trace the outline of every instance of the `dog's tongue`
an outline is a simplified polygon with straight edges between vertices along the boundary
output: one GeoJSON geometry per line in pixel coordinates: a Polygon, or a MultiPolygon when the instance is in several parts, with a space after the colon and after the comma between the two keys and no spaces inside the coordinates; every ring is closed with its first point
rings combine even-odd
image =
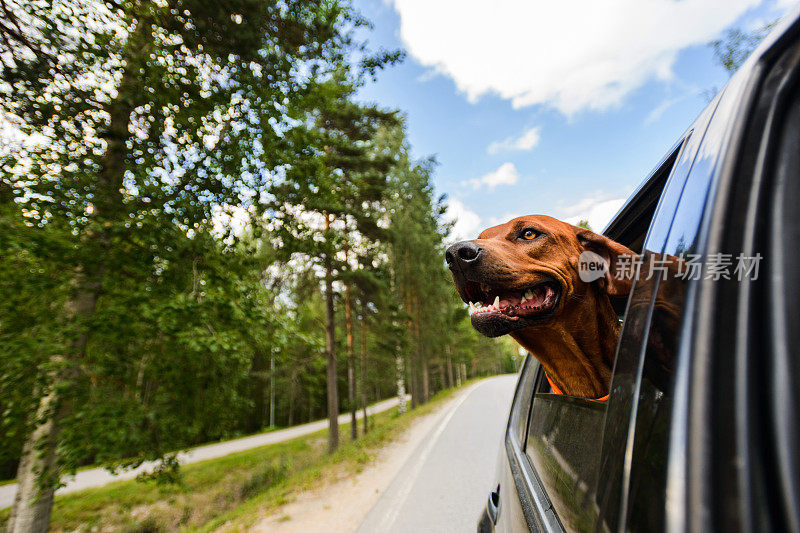
{"type": "Polygon", "coordinates": [[[525,295],[508,295],[500,300],[500,308],[511,306],[534,307],[541,307],[553,293],[552,288],[548,286],[539,287],[527,293],[527,296],[532,296],[532,298],[525,298],[525,295]]]}
{"type": "Polygon", "coordinates": [[[500,303],[500,308],[501,308],[513,305],[518,305],[520,302],[520,298],[508,297],[505,299],[501,299],[499,303],[500,303]]]}

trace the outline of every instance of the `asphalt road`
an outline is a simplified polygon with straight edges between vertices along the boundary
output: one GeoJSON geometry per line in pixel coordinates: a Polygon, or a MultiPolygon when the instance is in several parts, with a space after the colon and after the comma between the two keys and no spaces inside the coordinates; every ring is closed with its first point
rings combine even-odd
{"type": "Polygon", "coordinates": [[[358,533],[392,533],[456,532],[475,531],[478,517],[485,505],[494,480],[494,471],[517,375],[504,375],[480,381],[456,400],[451,407],[441,414],[441,418],[414,452],[360,526],[358,533]]]}
{"type": "MultiPolygon", "coordinates": [[[[223,442],[196,447],[179,454],[179,458],[182,464],[191,463],[219,457],[233,453],[288,440],[319,431],[328,427],[326,419],[267,433],[259,434],[223,442]]],[[[99,487],[115,481],[134,478],[141,472],[148,471],[154,467],[156,463],[148,462],[135,469],[122,472],[116,476],[101,468],[95,468],[80,471],[57,491],[57,495],[93,487],[99,487]]],[[[5,485],[0,485],[0,509],[12,506],[16,492],[17,483],[5,485]]],[[[378,413],[395,407],[399,400],[395,397],[372,405],[367,407],[368,415],[378,413]]],[[[340,424],[350,421],[350,413],[340,415],[339,420],[340,424]]],[[[357,414],[358,419],[363,418],[360,410],[357,414]]]]}

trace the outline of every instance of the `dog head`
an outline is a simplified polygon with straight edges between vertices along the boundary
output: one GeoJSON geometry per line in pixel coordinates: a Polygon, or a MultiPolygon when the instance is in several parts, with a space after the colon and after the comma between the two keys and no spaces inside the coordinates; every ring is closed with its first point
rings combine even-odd
{"type": "Polygon", "coordinates": [[[486,229],[474,240],[457,242],[446,250],[446,259],[459,294],[464,302],[470,304],[471,322],[475,329],[486,336],[495,337],[526,328],[567,321],[579,324],[599,297],[628,295],[632,281],[631,276],[617,276],[618,258],[623,255],[636,256],[629,248],[591,231],[544,215],[532,215],[513,219],[506,223],[486,229]]]}

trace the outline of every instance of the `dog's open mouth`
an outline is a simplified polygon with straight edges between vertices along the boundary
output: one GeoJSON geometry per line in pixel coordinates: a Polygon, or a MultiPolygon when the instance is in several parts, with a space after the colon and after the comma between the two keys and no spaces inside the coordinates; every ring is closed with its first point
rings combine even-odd
{"type": "Polygon", "coordinates": [[[468,302],[472,325],[482,334],[493,337],[505,334],[511,331],[531,325],[548,317],[557,308],[560,297],[560,287],[556,282],[546,281],[524,289],[508,289],[470,281],[465,281],[463,292],[468,302]]]}

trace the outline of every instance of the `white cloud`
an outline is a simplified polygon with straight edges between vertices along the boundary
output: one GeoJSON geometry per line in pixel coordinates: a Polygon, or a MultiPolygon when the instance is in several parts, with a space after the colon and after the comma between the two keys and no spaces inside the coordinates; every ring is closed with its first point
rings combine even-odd
{"type": "Polygon", "coordinates": [[[485,185],[491,190],[500,185],[515,185],[519,180],[519,173],[514,164],[510,162],[506,162],[495,170],[486,174],[480,178],[469,180],[467,183],[471,184],[475,190],[485,185]]]}
{"type": "Polygon", "coordinates": [[[664,101],[652,110],[648,114],[644,122],[645,125],[650,125],[657,121],[670,107],[682,100],[681,96],[675,98],[671,98],[664,101]]]}
{"type": "Polygon", "coordinates": [[[508,212],[498,217],[490,217],[487,221],[486,226],[487,228],[507,223],[511,220],[531,213],[520,213],[508,212]]]}
{"type": "Polygon", "coordinates": [[[649,80],[670,78],[678,51],[693,45],[704,45],[733,23],[750,8],[761,4],[763,0],[560,0],[497,0],[490,4],[477,0],[391,0],[401,19],[400,35],[410,53],[424,66],[431,67],[452,78],[472,102],[483,94],[493,93],[511,101],[515,107],[542,104],[553,106],[568,115],[585,110],[603,110],[621,103],[625,96],[649,80]]]}
{"type": "Polygon", "coordinates": [[[491,154],[495,154],[504,151],[518,150],[519,151],[528,151],[535,147],[540,141],[540,127],[532,127],[524,132],[518,138],[510,137],[502,141],[491,142],[486,151],[491,154]]]}
{"type": "Polygon", "coordinates": [[[455,222],[450,237],[451,242],[455,242],[460,240],[475,239],[483,228],[479,216],[462,202],[456,199],[449,199],[447,210],[443,218],[448,222],[455,222]]]}
{"type": "Polygon", "coordinates": [[[562,208],[563,216],[564,221],[576,225],[582,220],[588,220],[589,224],[593,231],[600,233],[624,204],[626,198],[603,199],[601,194],[596,196],[585,198],[573,205],[562,208]]]}

